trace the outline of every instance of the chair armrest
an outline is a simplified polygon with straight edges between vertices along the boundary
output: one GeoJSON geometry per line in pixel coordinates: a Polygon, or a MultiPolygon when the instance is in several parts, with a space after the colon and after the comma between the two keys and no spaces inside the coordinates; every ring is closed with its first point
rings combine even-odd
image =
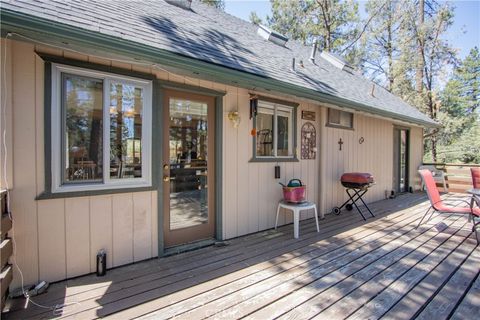
{"type": "Polygon", "coordinates": [[[459,200],[451,200],[453,201],[446,200],[442,200],[438,201],[432,205],[434,206],[436,204],[441,202],[449,204],[448,203],[458,202],[459,201],[464,203],[468,205],[466,206],[469,207],[472,211],[473,214],[473,203],[462,199],[457,199],[459,200]]]}

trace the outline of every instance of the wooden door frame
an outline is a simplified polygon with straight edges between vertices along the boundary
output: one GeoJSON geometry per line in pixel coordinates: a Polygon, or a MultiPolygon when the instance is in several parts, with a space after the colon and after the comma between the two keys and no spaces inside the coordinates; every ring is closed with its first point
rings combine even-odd
{"type": "MultiPolygon", "coordinates": [[[[406,163],[405,190],[404,192],[408,192],[410,185],[410,128],[406,127],[398,126],[393,126],[393,147],[395,148],[395,130],[402,131],[402,130],[406,131],[406,163]]],[[[401,174],[401,170],[400,161],[398,162],[399,164],[398,168],[395,168],[395,159],[393,159],[393,174],[400,178],[401,174]]],[[[400,184],[400,180],[398,180],[397,185],[393,185],[395,193],[399,193],[398,188],[400,184]]],[[[400,153],[401,144],[399,140],[398,149],[398,156],[400,157],[401,151],[400,153]]],[[[395,151],[393,150],[394,154],[395,156],[395,151]]]]}
{"type": "MultiPolygon", "coordinates": [[[[169,106],[164,105],[165,90],[171,90],[213,97],[215,106],[215,143],[214,141],[215,149],[215,184],[214,188],[215,200],[215,239],[220,240],[224,240],[223,231],[223,217],[222,213],[223,203],[223,123],[223,100],[226,92],[171,82],[157,79],[155,82],[155,94],[158,102],[156,106],[152,106],[159,111],[157,111],[153,120],[153,138],[152,149],[154,150],[153,157],[152,166],[161,165],[163,162],[163,147],[164,135],[163,130],[164,108],[169,106]]],[[[163,227],[164,223],[163,208],[163,171],[160,166],[158,170],[154,170],[155,174],[152,178],[155,179],[157,190],[157,213],[158,257],[164,256],[165,248],[163,227]]]]}

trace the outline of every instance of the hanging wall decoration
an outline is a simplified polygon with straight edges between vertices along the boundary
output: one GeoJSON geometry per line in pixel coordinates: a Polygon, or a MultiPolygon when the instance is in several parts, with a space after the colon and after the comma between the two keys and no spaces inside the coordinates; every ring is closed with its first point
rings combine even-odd
{"type": "Polygon", "coordinates": [[[315,121],[315,113],[314,111],[310,111],[302,110],[302,119],[311,121],[315,121]]]}
{"type": "Polygon", "coordinates": [[[301,131],[301,159],[315,159],[317,150],[316,145],[316,131],[314,126],[311,122],[307,122],[302,125],[301,131]]]}

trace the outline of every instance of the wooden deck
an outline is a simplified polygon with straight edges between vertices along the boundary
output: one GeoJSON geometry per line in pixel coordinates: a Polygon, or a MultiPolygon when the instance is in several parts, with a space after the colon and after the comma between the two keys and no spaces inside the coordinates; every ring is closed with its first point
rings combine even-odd
{"type": "Polygon", "coordinates": [[[305,319],[309,318],[328,319],[375,319],[383,317],[389,319],[441,319],[445,318],[468,319],[480,314],[480,251],[466,216],[435,214],[431,220],[415,230],[416,224],[429,206],[423,194],[407,194],[392,200],[381,201],[370,205],[377,217],[364,222],[356,212],[343,212],[340,216],[328,215],[320,224],[320,233],[316,232],[313,219],[301,222],[300,240],[293,239],[293,225],[232,239],[226,247],[210,247],[165,258],[151,260],[111,270],[102,278],[91,275],[51,285],[49,292],[33,298],[35,302],[47,306],[67,304],[64,308],[52,311],[29,304],[27,309],[14,311],[4,314],[5,319],[35,319],[59,317],[77,319],[108,317],[115,319],[141,318],[146,319],[165,319],[169,318],[192,319],[216,318],[233,319],[245,317],[251,319],[305,319]]]}

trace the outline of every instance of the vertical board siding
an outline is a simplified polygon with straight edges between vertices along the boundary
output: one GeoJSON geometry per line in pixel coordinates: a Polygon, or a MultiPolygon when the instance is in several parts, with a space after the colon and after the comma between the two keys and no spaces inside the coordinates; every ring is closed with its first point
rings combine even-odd
{"type": "Polygon", "coordinates": [[[150,193],[151,199],[151,207],[152,205],[151,214],[151,226],[150,224],[151,231],[150,229],[151,237],[151,252],[150,257],[157,257],[158,255],[158,210],[157,195],[157,191],[154,191],[150,193]]]}
{"type": "MultiPolygon", "coordinates": [[[[237,168],[237,139],[238,129],[234,129],[228,118],[228,113],[239,109],[237,98],[237,89],[235,88],[228,91],[225,97],[225,102],[223,118],[224,120],[224,142],[225,158],[223,164],[225,169],[223,177],[224,179],[223,185],[226,198],[224,202],[225,235],[227,239],[238,236],[237,206],[237,179],[238,175],[237,168]]],[[[247,119],[242,120],[247,122],[247,119]]]]}
{"type": "MultiPolygon", "coordinates": [[[[55,281],[95,271],[97,250],[107,250],[107,268],[158,256],[158,212],[156,191],[126,193],[113,195],[36,201],[35,197],[44,191],[44,92],[44,64],[34,51],[154,74],[158,78],[227,92],[223,99],[223,168],[223,220],[223,237],[227,239],[274,227],[276,206],[283,194],[278,182],[286,183],[294,177],[306,182],[308,200],[315,202],[321,213],[327,213],[346,198],[344,189],[338,181],[344,171],[364,171],[374,173],[377,184],[366,197],[370,201],[381,199],[386,191],[392,188],[393,127],[391,122],[355,114],[355,130],[343,130],[325,127],[327,108],[317,104],[302,102],[297,110],[297,146],[298,162],[280,162],[281,176],[280,180],[274,179],[274,168],[277,162],[261,163],[248,162],[252,157],[253,140],[251,135],[252,121],[249,117],[249,94],[247,90],[202,80],[187,78],[164,71],[65,51],[53,48],[2,39],[2,45],[8,42],[6,62],[7,111],[7,146],[11,151],[8,155],[9,168],[7,175],[14,188],[12,192],[12,206],[17,247],[16,259],[25,277],[25,284],[33,284],[42,279],[55,281]],[[317,134],[317,157],[313,160],[301,160],[301,127],[306,121],[301,118],[301,110],[316,111],[315,127],[317,134]],[[234,128],[227,116],[230,111],[238,111],[241,118],[240,127],[234,128]],[[338,138],[344,140],[343,151],[338,150],[338,138]],[[359,145],[358,139],[363,136],[365,144],[359,145]]],[[[411,168],[421,163],[422,149],[422,129],[414,128],[411,132],[411,168]]],[[[281,211],[279,224],[292,223],[292,214],[281,211]]],[[[12,287],[20,286],[20,278],[16,269],[12,287]]],[[[313,212],[306,212],[301,219],[313,217],[313,212]]],[[[416,174],[411,172],[412,182],[416,174]]]]}
{"type": "MultiPolygon", "coordinates": [[[[246,90],[228,87],[224,116],[227,118],[228,112],[238,110],[241,118],[241,122],[239,128],[234,128],[229,120],[224,120],[224,141],[225,151],[223,156],[224,160],[224,206],[223,211],[227,238],[231,238],[257,231],[274,227],[277,204],[282,197],[282,190],[278,182],[286,183],[293,178],[300,178],[307,186],[307,199],[320,205],[319,172],[320,152],[315,160],[301,160],[301,127],[306,121],[301,119],[301,110],[307,110],[316,111],[316,119],[314,125],[317,131],[317,150],[320,150],[320,108],[314,104],[302,103],[297,110],[297,148],[298,162],[277,162],[273,161],[268,163],[248,162],[252,157],[253,139],[250,133],[254,123],[249,117],[249,96],[246,90]],[[281,169],[281,179],[274,179],[274,167],[278,164],[281,169]]],[[[279,225],[292,222],[291,213],[282,210],[279,217],[279,225]]],[[[313,217],[313,211],[302,213],[301,219],[313,217]]]]}
{"type": "Polygon", "coordinates": [[[102,249],[106,251],[107,255],[107,268],[111,268],[113,265],[112,261],[114,258],[112,248],[113,244],[112,229],[112,196],[100,196],[96,197],[91,197],[90,202],[90,234],[91,238],[90,247],[90,253],[91,255],[90,260],[91,264],[90,271],[93,272],[96,270],[96,254],[102,249]]]}
{"type": "MultiPolygon", "coordinates": [[[[23,273],[25,284],[34,284],[41,280],[56,281],[92,272],[96,270],[96,253],[102,248],[107,250],[107,268],[158,256],[157,195],[156,191],[138,193],[127,193],[110,196],[96,196],[36,201],[35,197],[44,191],[45,178],[44,165],[44,62],[34,51],[100,64],[111,65],[129,70],[154,73],[150,69],[79,54],[41,45],[33,45],[21,42],[2,39],[2,46],[7,43],[5,60],[3,49],[1,62],[6,61],[6,81],[2,88],[2,97],[6,88],[7,103],[6,116],[7,126],[8,170],[7,175],[10,187],[14,186],[11,196],[15,230],[16,248],[16,260],[23,273]]],[[[12,287],[20,287],[20,277],[15,267],[12,287]]],[[[159,78],[167,79],[167,72],[155,71],[159,78]]]]}
{"type": "Polygon", "coordinates": [[[12,41],[1,38],[0,41],[1,44],[0,57],[1,68],[0,89],[2,101],[2,112],[0,118],[0,131],[2,134],[2,140],[0,151],[0,188],[5,189],[14,187],[13,174],[13,168],[11,164],[13,163],[13,152],[11,152],[13,142],[12,127],[13,123],[12,119],[13,115],[12,104],[12,87],[13,83],[12,78],[13,77],[12,72],[13,63],[12,52],[12,41]],[[3,146],[3,134],[5,131],[5,137],[6,149],[9,150],[5,155],[5,149],[3,146]],[[5,170],[4,164],[5,158],[7,162],[6,173],[5,170]]]}
{"type": "MultiPolygon", "coordinates": [[[[36,195],[36,178],[35,133],[35,97],[34,93],[35,83],[35,57],[33,53],[33,45],[16,41],[12,41],[11,57],[12,61],[12,85],[11,89],[13,118],[12,135],[13,142],[12,147],[13,161],[14,165],[10,164],[13,168],[13,190],[11,194],[11,200],[13,216],[14,235],[16,246],[16,261],[22,268],[25,284],[37,283],[39,276],[38,234],[37,213],[37,204],[34,200],[36,195]]],[[[19,286],[20,275],[15,267],[13,286],[19,286]]]]}
{"type": "MultiPolygon", "coordinates": [[[[393,158],[393,126],[391,122],[358,114],[354,115],[354,130],[350,130],[328,127],[324,127],[322,138],[322,173],[325,177],[322,181],[324,193],[323,201],[321,207],[324,213],[329,213],[333,207],[341,205],[348,197],[340,181],[341,175],[346,172],[364,172],[373,173],[376,183],[367,193],[365,199],[370,203],[384,198],[386,189],[389,193],[392,188],[393,158]],[[340,152],[338,142],[340,138],[344,142],[340,152]],[[364,141],[361,145],[359,141],[363,137],[364,141]]],[[[326,111],[322,113],[326,116],[326,111]]]]}
{"type": "Polygon", "coordinates": [[[138,193],[133,193],[133,237],[134,241],[133,254],[133,261],[139,261],[151,257],[151,232],[150,228],[152,211],[151,198],[151,192],[140,192],[138,193]]]}
{"type": "Polygon", "coordinates": [[[44,81],[44,65],[43,61],[39,56],[35,56],[35,139],[36,151],[35,149],[36,156],[35,160],[36,166],[36,193],[38,194],[43,191],[43,187],[45,184],[44,163],[45,159],[44,148],[44,90],[42,90],[44,81]]]}
{"type": "Polygon", "coordinates": [[[65,199],[65,219],[66,241],[66,273],[67,277],[73,277],[85,274],[90,272],[91,259],[90,250],[90,233],[85,231],[89,229],[90,224],[89,205],[89,199],[85,197],[65,199]]]}
{"type": "MultiPolygon", "coordinates": [[[[237,173],[237,222],[238,226],[237,230],[237,234],[247,234],[252,232],[256,228],[251,226],[256,222],[256,218],[249,209],[249,201],[248,197],[250,187],[249,183],[248,164],[252,154],[251,135],[249,134],[250,122],[248,109],[242,106],[249,106],[249,100],[248,91],[243,89],[237,89],[237,105],[239,110],[239,114],[242,120],[237,130],[235,130],[237,133],[237,173]]],[[[227,124],[232,127],[231,123],[227,124]]]]}
{"type": "Polygon", "coordinates": [[[41,280],[54,281],[58,279],[62,279],[66,277],[66,244],[65,221],[65,199],[56,199],[51,201],[43,202],[38,202],[38,230],[39,262],[39,276],[41,280]]]}
{"type": "Polygon", "coordinates": [[[112,247],[113,255],[113,266],[117,266],[128,263],[133,262],[133,199],[131,195],[113,195],[112,209],[113,219],[113,249],[112,247]]]}

